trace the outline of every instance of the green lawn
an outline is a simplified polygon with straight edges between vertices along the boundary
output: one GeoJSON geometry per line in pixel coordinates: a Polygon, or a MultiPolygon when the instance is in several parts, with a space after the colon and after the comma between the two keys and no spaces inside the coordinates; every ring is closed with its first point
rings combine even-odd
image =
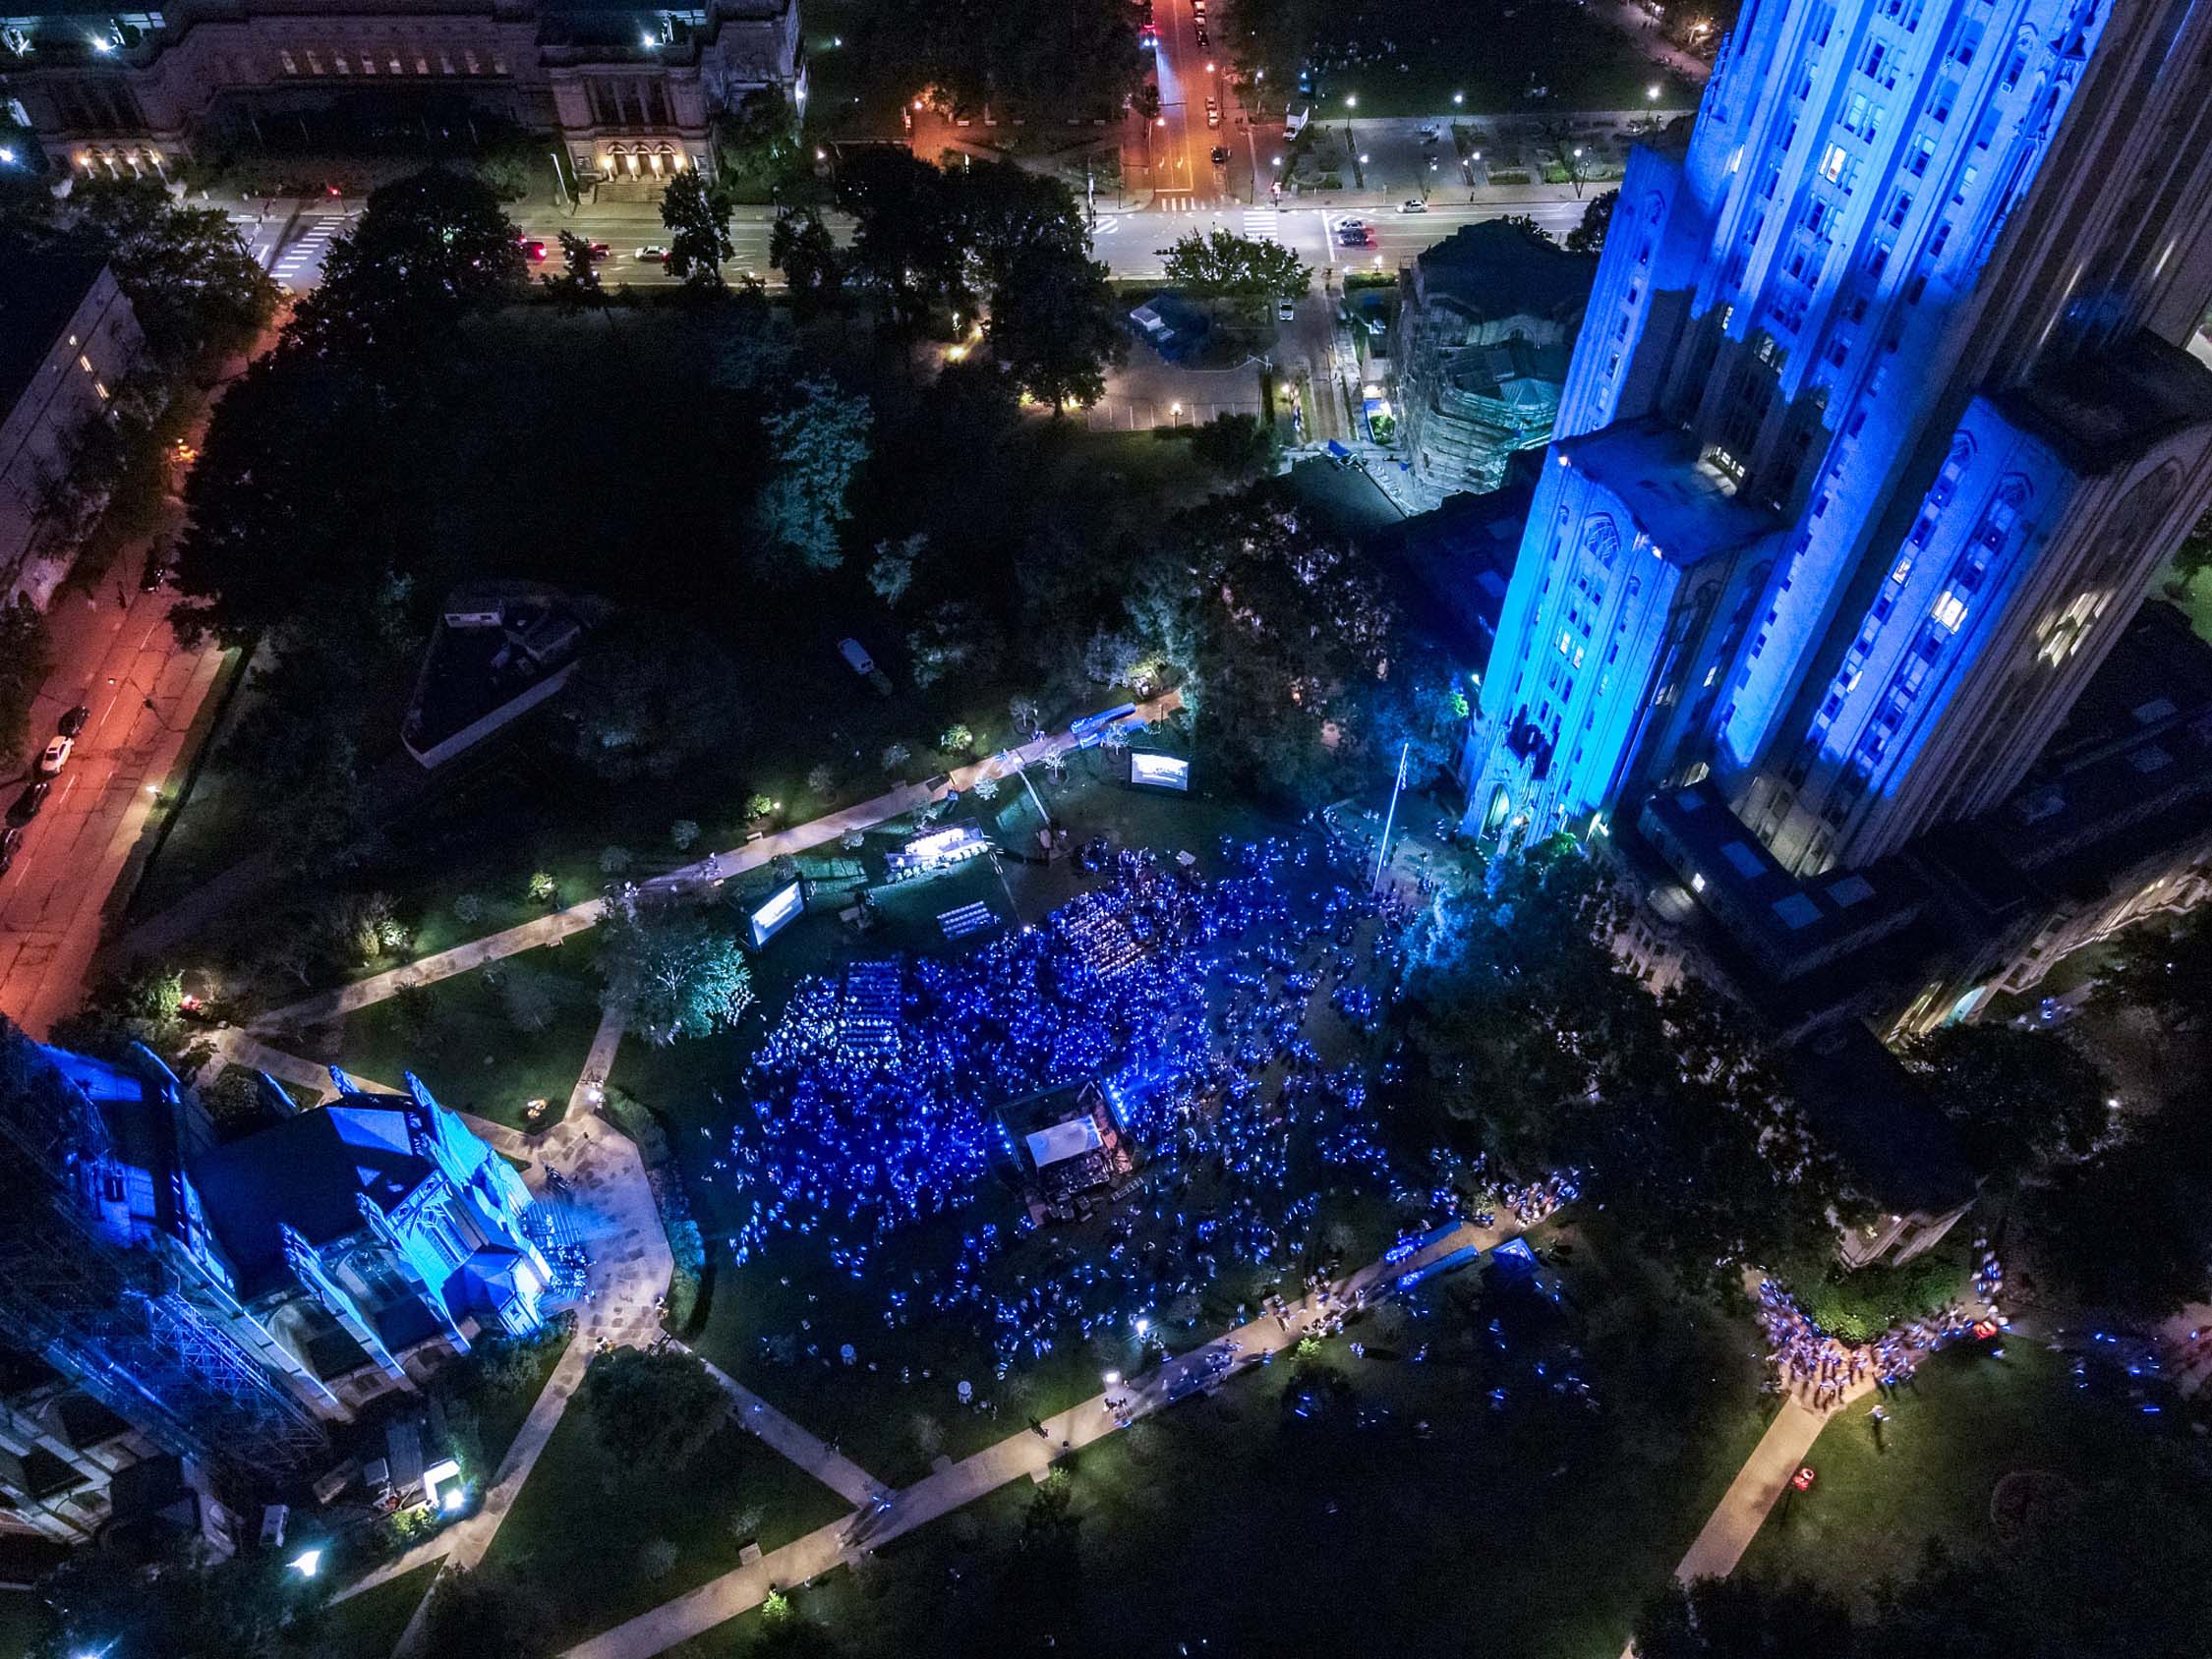
{"type": "Polygon", "coordinates": [[[27,1592],[0,1591],[0,1659],[26,1659],[34,1643],[45,1633],[44,1610],[36,1597],[27,1592]]]}
{"type": "MultiPolygon", "coordinates": [[[[1482,1323],[1465,1312],[1476,1283],[1464,1276],[1424,1290],[1411,1313],[1385,1311],[1353,1328],[1368,1356],[1332,1342],[1309,1370],[1289,1357],[1086,1451],[1074,1463],[1074,1507],[1080,1523],[1075,1563],[1024,1561],[1017,1546],[1032,1488],[1022,1482],[887,1548],[858,1574],[840,1573],[793,1598],[856,1659],[921,1659],[1034,1646],[1046,1630],[1066,1654],[1240,1654],[1275,1647],[1305,1655],[1481,1654],[1486,1659],[1618,1659],[1634,1606],[1669,1570],[1764,1427],[1747,1334],[1664,1299],[1633,1270],[1582,1241],[1564,1272],[1576,1372],[1594,1386],[1601,1407],[1593,1413],[1539,1402],[1499,1413],[1469,1373],[1482,1323]],[[1352,1399],[1317,1423],[1285,1412],[1284,1394],[1321,1371],[1343,1376],[1352,1399]]],[[[752,1651],[761,1620],[757,1613],[681,1650],[692,1658],[752,1651]]]]}
{"type": "Polygon", "coordinates": [[[422,1078],[441,1105],[520,1128],[528,1101],[540,1097],[553,1103],[546,1126],[556,1120],[580,1074],[600,1019],[596,978],[589,972],[594,938],[587,932],[556,945],[524,952],[498,965],[499,970],[545,976],[553,1000],[551,1021],[542,1031],[525,1032],[509,1017],[498,991],[481,968],[432,984],[414,998],[403,994],[348,1015],[338,1062],[346,1069],[382,1084],[397,1085],[409,1068],[422,1078]]]}
{"type": "Polygon", "coordinates": [[[511,1389],[479,1389],[464,1402],[475,1414],[482,1467],[469,1472],[480,1481],[490,1481],[574,1337],[549,1328],[532,1347],[533,1368],[521,1386],[511,1389]]]}
{"type": "Polygon", "coordinates": [[[318,1651],[322,1659],[388,1659],[411,1618],[437,1576],[441,1564],[433,1561],[348,1600],[331,1606],[326,1612],[318,1651]]]}
{"type": "Polygon", "coordinates": [[[1320,48],[1324,69],[1325,111],[1334,116],[1348,93],[1357,96],[1361,116],[1466,115],[1691,108],[1696,90],[1646,56],[1641,43],[1614,27],[1611,15],[1540,0],[1356,0],[1329,10],[1320,48]],[[1656,106],[1647,95],[1654,83],[1662,88],[1656,106]],[[1385,39],[1395,45],[1394,55],[1379,55],[1385,39]],[[1532,86],[1544,89],[1542,101],[1531,99],[1532,86]]]}
{"type": "Polygon", "coordinates": [[[1742,1570],[1772,1579],[1805,1574],[1840,1595],[1863,1598],[1884,1575],[1908,1576],[1929,1539],[1962,1551],[1992,1546],[1991,1497],[2001,1479],[2013,1471],[2046,1471],[2082,1486],[2108,1481],[2132,1483],[2173,1459],[2176,1436],[2184,1432],[2169,1412],[2147,1417],[2125,1393],[2105,1385],[2076,1388],[2069,1357],[2018,1337],[2006,1343],[2002,1359],[1978,1344],[1950,1349],[1924,1368],[1915,1386],[1886,1402],[1862,1401],[1832,1420],[1809,1456],[1819,1479],[1811,1494],[1792,1494],[1773,1513],[1745,1556],[1742,1570]],[[1878,1441],[1868,1412],[1881,1402],[1891,1418],[1878,1441]]]}
{"type": "Polygon", "coordinates": [[[600,1444],[588,1409],[579,1402],[565,1414],[499,1530],[486,1562],[511,1569],[555,1611],[565,1643],[598,1632],[736,1567],[745,1541],[775,1549],[847,1513],[847,1504],[741,1429],[725,1428],[677,1477],[646,1476],[610,1455],[600,1444]],[[674,1568],[657,1579],[640,1571],[640,1554],[656,1539],[675,1546],[674,1568]]]}

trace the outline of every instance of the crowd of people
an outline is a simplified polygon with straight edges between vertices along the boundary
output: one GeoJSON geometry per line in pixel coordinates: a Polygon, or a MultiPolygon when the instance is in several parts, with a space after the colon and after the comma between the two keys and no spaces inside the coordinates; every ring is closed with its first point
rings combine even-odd
{"type": "MultiPolygon", "coordinates": [[[[1968,1337],[1990,1335],[1999,1328],[1993,1314],[1979,1316],[1953,1301],[1928,1317],[1901,1322],[1869,1344],[1850,1344],[1822,1332],[1782,1287],[1766,1279],[1759,1287],[1759,1315],[1770,1344],[1768,1390],[1790,1394],[1818,1411],[1842,1404],[1869,1382],[1884,1393],[1910,1385],[1920,1365],[1933,1351],[1968,1337]]],[[[1975,1278],[1986,1297],[2003,1280],[1994,1255],[1982,1244],[1983,1260],[1975,1278]]]]}
{"type": "Polygon", "coordinates": [[[1450,1184],[1403,1168],[1378,1135],[1368,1092],[1381,1021],[1401,983],[1414,899],[1371,893],[1360,871],[1310,838],[1222,843],[1216,877],[1141,852],[1120,852],[1098,887],[1041,920],[965,956],[906,961],[897,1044],[849,1054],[840,1040],[841,980],[819,979],[800,988],[755,1057],[728,1155],[715,1167],[747,1203],[731,1243],[739,1262],[789,1248],[818,1248],[854,1280],[881,1285],[886,1329],[956,1320],[989,1343],[1000,1372],[1105,1332],[1129,1341],[1197,1320],[1206,1293],[1250,1294],[1281,1268],[1305,1269],[1330,1252],[1329,1200],[1376,1196],[1415,1216],[1451,1202],[1450,1184]],[[1009,1156],[994,1117],[997,1107],[1082,1076],[1107,1079],[1117,1116],[1144,1158],[1133,1189],[1094,1224],[1062,1230],[1012,1219],[952,1230],[924,1225],[966,1210],[989,1192],[993,1159],[1009,1156]],[[941,1236],[950,1259],[922,1259],[941,1236]]]}

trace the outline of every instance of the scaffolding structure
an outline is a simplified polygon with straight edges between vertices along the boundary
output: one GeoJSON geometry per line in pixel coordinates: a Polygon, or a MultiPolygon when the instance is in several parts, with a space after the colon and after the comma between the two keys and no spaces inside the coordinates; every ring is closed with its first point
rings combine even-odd
{"type": "Polygon", "coordinates": [[[321,1425],[279,1379],[220,1327],[226,1311],[193,1295],[193,1272],[163,1240],[151,1247],[120,1241],[103,1229],[87,1185],[115,1150],[96,1109],[29,1039],[0,1021],[0,1335],[35,1353],[172,1455],[192,1459],[226,1487],[278,1488],[309,1472],[328,1451],[321,1425]]]}

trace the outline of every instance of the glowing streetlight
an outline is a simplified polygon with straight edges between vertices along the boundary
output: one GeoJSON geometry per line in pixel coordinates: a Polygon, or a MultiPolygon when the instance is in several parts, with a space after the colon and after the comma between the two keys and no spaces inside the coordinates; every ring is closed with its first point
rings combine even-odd
{"type": "Polygon", "coordinates": [[[1283,159],[1279,154],[1271,158],[1271,166],[1279,168],[1283,163],[1283,159]]]}
{"type": "Polygon", "coordinates": [[[304,1578],[313,1579],[319,1573],[322,1552],[320,1547],[306,1550],[290,1562],[289,1566],[304,1578]]]}
{"type": "Polygon", "coordinates": [[[1366,165],[1369,158],[1368,152],[1362,152],[1359,157],[1361,164],[1366,165]]]}
{"type": "Polygon", "coordinates": [[[1452,100],[1455,106],[1464,104],[1464,93],[1460,91],[1455,91],[1452,95],[1452,100]]]}
{"type": "Polygon", "coordinates": [[[12,165],[16,160],[16,152],[13,146],[0,145],[0,164],[12,165]]]}
{"type": "MultiPolygon", "coordinates": [[[[1135,1318],[1134,1325],[1136,1334],[1141,1337],[1148,1332],[1150,1324],[1149,1318],[1141,1315],[1135,1318]]],[[[1180,403],[1175,408],[1180,411],[1180,403]]]]}
{"type": "Polygon", "coordinates": [[[1107,1389],[1118,1387],[1122,1380],[1121,1373],[1117,1370],[1107,1370],[1102,1375],[1102,1382],[1107,1389]]]}
{"type": "Polygon", "coordinates": [[[1356,94],[1348,93],[1345,98],[1345,103],[1347,108],[1352,108],[1357,107],[1358,100],[1356,94]]]}
{"type": "Polygon", "coordinates": [[[1648,99],[1655,102],[1661,96],[1661,86],[1657,84],[1651,84],[1647,89],[1648,99]]]}

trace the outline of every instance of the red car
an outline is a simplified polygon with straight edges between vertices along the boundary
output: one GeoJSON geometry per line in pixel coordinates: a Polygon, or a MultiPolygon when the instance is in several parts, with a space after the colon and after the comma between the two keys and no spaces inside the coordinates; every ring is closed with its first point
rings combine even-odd
{"type": "Polygon", "coordinates": [[[541,240],[522,238],[517,241],[526,258],[532,262],[543,262],[548,257],[547,245],[541,240]]]}

